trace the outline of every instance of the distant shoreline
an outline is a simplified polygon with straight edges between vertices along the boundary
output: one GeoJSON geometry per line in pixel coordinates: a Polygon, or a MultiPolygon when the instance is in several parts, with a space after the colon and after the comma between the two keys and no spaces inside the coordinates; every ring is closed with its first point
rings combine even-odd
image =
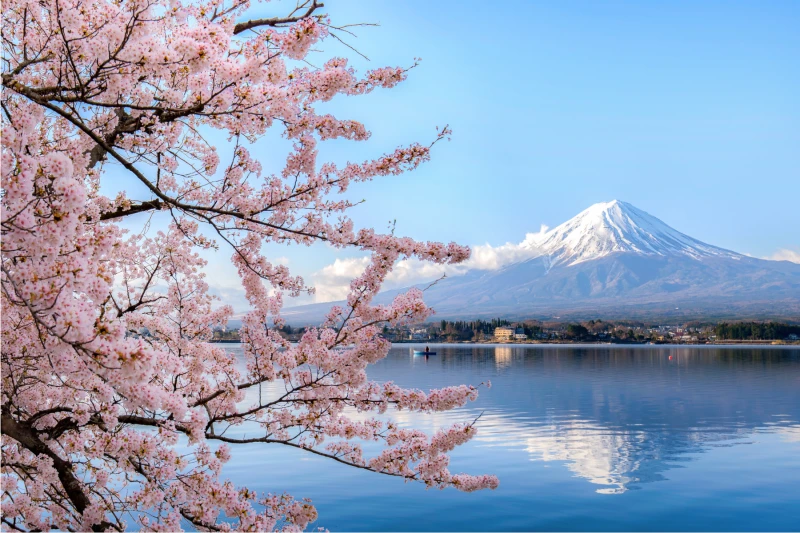
{"type": "MultiPolygon", "coordinates": [[[[505,342],[482,341],[478,342],[470,341],[453,342],[408,340],[402,341],[392,341],[392,344],[426,345],[485,345],[520,346],[543,345],[587,345],[610,346],[773,346],[800,347],[800,341],[789,342],[777,340],[769,341],[765,340],[759,341],[737,340],[710,342],[632,342],[611,342],[552,340],[547,341],[505,342]]],[[[241,344],[240,340],[226,339],[222,340],[216,339],[208,342],[226,344],[241,344]]]]}

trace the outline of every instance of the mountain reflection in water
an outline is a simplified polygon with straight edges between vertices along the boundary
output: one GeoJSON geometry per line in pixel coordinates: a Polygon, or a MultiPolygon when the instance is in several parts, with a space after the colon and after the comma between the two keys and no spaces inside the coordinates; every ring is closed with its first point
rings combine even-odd
{"type": "MultiPolygon", "coordinates": [[[[712,446],[729,446],[752,443],[752,433],[775,432],[797,440],[800,435],[800,368],[796,353],[778,350],[683,348],[546,348],[533,351],[527,347],[496,346],[481,354],[481,349],[472,351],[472,358],[493,357],[501,379],[483,396],[498,396],[504,406],[514,405],[514,411],[489,409],[481,418],[477,440],[491,446],[522,447],[531,454],[531,460],[564,461],[570,471],[596,485],[598,494],[618,494],[664,478],[664,472],[693,460],[692,455],[712,446]]],[[[456,349],[441,350],[444,357],[463,357],[456,349]]]]}
{"type": "MultiPolygon", "coordinates": [[[[320,511],[320,525],[334,530],[541,529],[795,529],[800,522],[800,507],[792,494],[800,494],[800,350],[781,348],[536,345],[530,346],[436,345],[437,356],[415,358],[412,345],[395,345],[388,358],[371,368],[370,378],[424,390],[456,384],[492,381],[491,389],[482,388],[479,400],[455,411],[425,415],[405,412],[386,413],[401,425],[427,431],[480,416],[476,439],[452,453],[451,471],[498,474],[502,486],[496,491],[465,494],[454,491],[423,491],[367,473],[352,474],[319,460],[308,466],[320,485],[320,491],[298,482],[296,488],[267,484],[265,490],[289,489],[296,496],[310,496],[320,511]],[[367,511],[357,511],[359,498],[379,495],[387,499],[371,498],[367,511]],[[420,523],[406,516],[409,508],[426,521],[420,523]]],[[[243,461],[251,465],[264,458],[276,474],[289,466],[277,465],[255,450],[243,461]]],[[[226,469],[236,478],[247,478],[246,467],[237,468],[235,459],[226,469]]],[[[263,394],[278,393],[267,387],[263,394]]]]}

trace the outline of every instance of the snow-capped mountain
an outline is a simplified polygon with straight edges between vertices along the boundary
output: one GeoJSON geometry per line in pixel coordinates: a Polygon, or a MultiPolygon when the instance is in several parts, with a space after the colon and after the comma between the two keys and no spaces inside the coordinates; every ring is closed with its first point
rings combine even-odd
{"type": "MultiPolygon", "coordinates": [[[[618,318],[682,316],[713,318],[800,317],[800,263],[757,259],[704,243],[672,228],[657,218],[627,203],[617,200],[593,205],[565,223],[527,240],[528,258],[496,270],[472,270],[463,275],[446,278],[426,291],[424,300],[437,311],[437,318],[513,317],[548,318],[553,317],[618,318]]],[[[293,322],[315,322],[331,304],[316,304],[287,310],[287,318],[293,322]]],[[[377,301],[386,304],[400,291],[388,291],[378,296],[377,301]]]]}
{"type": "Polygon", "coordinates": [[[718,257],[741,258],[739,254],[706,244],[673,229],[655,217],[625,202],[614,200],[610,202],[594,204],[570,220],[545,233],[530,243],[549,259],[551,266],[564,265],[568,266],[605,257],[617,253],[630,253],[661,256],[680,255],[697,259],[705,257],[718,257]]]}

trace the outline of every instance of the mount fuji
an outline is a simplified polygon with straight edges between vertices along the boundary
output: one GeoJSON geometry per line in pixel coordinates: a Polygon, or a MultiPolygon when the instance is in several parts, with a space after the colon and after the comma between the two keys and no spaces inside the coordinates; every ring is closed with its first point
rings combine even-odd
{"type": "Polygon", "coordinates": [[[703,243],[673,229],[655,217],[627,203],[616,200],[610,202],[595,204],[563,224],[545,233],[528,244],[539,251],[538,257],[551,266],[570,266],[620,253],[630,253],[642,256],[674,256],[698,259],[713,257],[725,257],[738,260],[745,256],[703,243]]]}
{"type": "MultiPolygon", "coordinates": [[[[704,243],[672,228],[657,218],[627,203],[617,200],[593,205],[565,223],[526,240],[526,259],[492,271],[472,270],[463,275],[447,277],[425,291],[425,301],[435,309],[437,318],[483,318],[487,317],[530,318],[618,318],[653,317],[716,318],[800,317],[800,264],[754,258],[704,243]]],[[[314,304],[285,310],[289,322],[312,321],[332,304],[314,304]]],[[[376,298],[377,303],[388,303],[399,291],[387,291],[376,298]]]]}

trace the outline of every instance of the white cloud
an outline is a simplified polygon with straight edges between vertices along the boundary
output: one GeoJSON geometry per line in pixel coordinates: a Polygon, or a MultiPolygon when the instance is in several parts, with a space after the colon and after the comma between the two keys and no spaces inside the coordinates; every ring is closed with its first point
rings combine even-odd
{"type": "Polygon", "coordinates": [[[361,257],[359,258],[349,258],[341,259],[337,258],[333,263],[312,274],[312,285],[316,288],[315,299],[318,302],[323,302],[339,300],[346,298],[349,288],[350,282],[356,277],[363,273],[369,263],[369,257],[361,257]]]}
{"type": "MultiPolygon", "coordinates": [[[[508,243],[495,247],[489,244],[473,246],[471,258],[463,264],[455,265],[442,265],[413,259],[409,259],[398,262],[386,280],[382,290],[396,289],[435,280],[443,275],[454,276],[465,274],[468,270],[496,270],[513,263],[538,255],[536,244],[547,230],[548,226],[542,225],[539,232],[526,234],[525,239],[519,243],[508,243]]],[[[369,263],[369,257],[338,259],[311,275],[311,283],[316,289],[315,302],[325,302],[346,299],[351,281],[362,273],[369,263]]]]}
{"type": "Polygon", "coordinates": [[[800,264],[800,249],[793,249],[784,248],[777,251],[770,256],[766,257],[765,259],[781,261],[788,261],[800,264]]]}
{"type": "MultiPolygon", "coordinates": [[[[538,255],[536,244],[547,230],[548,226],[542,225],[539,232],[526,234],[525,239],[517,244],[509,242],[498,246],[487,244],[473,246],[471,258],[464,263],[456,265],[442,265],[413,259],[409,259],[398,262],[386,280],[382,290],[396,289],[436,280],[444,275],[451,276],[463,275],[470,270],[496,270],[508,265],[538,255]]],[[[363,273],[369,262],[369,256],[363,257],[338,258],[332,263],[313,273],[307,280],[317,290],[312,297],[304,296],[285,301],[286,305],[293,306],[316,302],[328,302],[346,299],[351,281],[363,273]]],[[[230,261],[221,261],[218,254],[209,253],[206,258],[209,262],[205,269],[211,293],[220,297],[221,303],[232,305],[238,314],[249,307],[236,269],[230,261]]],[[[284,257],[270,258],[274,264],[288,265],[289,260],[284,257]]]]}
{"type": "MultiPolygon", "coordinates": [[[[338,259],[311,275],[311,283],[316,289],[315,302],[325,302],[346,299],[351,281],[363,273],[370,261],[368,256],[363,257],[338,259]]],[[[459,275],[466,271],[465,267],[458,265],[441,265],[422,262],[415,259],[399,261],[387,278],[383,286],[384,290],[404,287],[440,277],[445,273],[449,275],[459,275]]]]}
{"type": "Polygon", "coordinates": [[[516,262],[536,256],[538,252],[537,244],[541,238],[549,229],[547,225],[542,225],[539,232],[533,233],[527,233],[525,239],[521,242],[517,244],[510,242],[500,246],[494,247],[488,244],[476,246],[472,247],[472,256],[464,265],[471,269],[488,270],[495,270],[516,262]]]}

